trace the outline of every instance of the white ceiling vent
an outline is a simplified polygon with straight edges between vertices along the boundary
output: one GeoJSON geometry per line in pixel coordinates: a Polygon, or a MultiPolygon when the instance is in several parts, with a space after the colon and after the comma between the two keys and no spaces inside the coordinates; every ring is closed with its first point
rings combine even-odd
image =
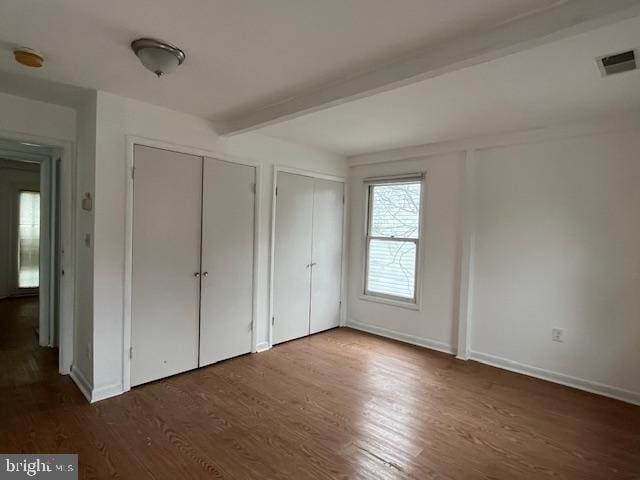
{"type": "Polygon", "coordinates": [[[636,52],[632,50],[621,52],[622,53],[613,54],[598,58],[597,62],[603,76],[607,76],[630,71],[637,69],[636,56],[636,52]]]}

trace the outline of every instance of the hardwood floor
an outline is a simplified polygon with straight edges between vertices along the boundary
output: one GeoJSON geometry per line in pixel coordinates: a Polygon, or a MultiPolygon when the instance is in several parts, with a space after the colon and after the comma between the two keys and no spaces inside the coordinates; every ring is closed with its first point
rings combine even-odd
{"type": "Polygon", "coordinates": [[[0,381],[0,452],[80,453],[80,478],[165,479],[223,478],[228,479],[558,479],[640,479],[640,408],[602,397],[411,346],[348,329],[334,330],[281,345],[261,354],[245,356],[137,388],[124,395],[89,406],[69,378],[56,375],[54,351],[35,347],[35,336],[11,325],[28,323],[27,312],[38,312],[25,301],[0,302],[2,362],[0,381]]]}

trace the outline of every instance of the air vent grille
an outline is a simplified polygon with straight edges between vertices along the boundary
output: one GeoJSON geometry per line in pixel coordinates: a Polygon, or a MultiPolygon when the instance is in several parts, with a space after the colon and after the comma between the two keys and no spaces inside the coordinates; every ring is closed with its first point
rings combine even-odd
{"type": "Polygon", "coordinates": [[[604,76],[606,76],[631,71],[637,68],[635,51],[630,50],[624,52],[610,55],[603,57],[598,60],[599,66],[604,76]]]}

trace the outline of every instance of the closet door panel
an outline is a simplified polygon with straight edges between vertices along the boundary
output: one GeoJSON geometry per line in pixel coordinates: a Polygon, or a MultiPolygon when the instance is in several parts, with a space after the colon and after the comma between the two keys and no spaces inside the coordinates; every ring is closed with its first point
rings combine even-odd
{"type": "Polygon", "coordinates": [[[195,275],[200,269],[202,158],[143,146],[136,146],[134,152],[135,173],[133,209],[132,287],[131,308],[132,319],[131,338],[132,345],[131,384],[137,385],[195,368],[198,364],[198,337],[200,277],[195,275]]]}
{"type": "Polygon", "coordinates": [[[311,254],[313,207],[313,178],[281,172],[278,174],[276,208],[274,258],[274,281],[273,310],[274,315],[273,336],[274,344],[304,336],[309,334],[309,308],[310,304],[311,254]]]}
{"type": "Polygon", "coordinates": [[[252,347],[254,235],[255,167],[231,163],[205,157],[203,183],[203,212],[201,321],[200,342],[200,367],[205,365],[250,352],[252,347]]]}
{"type": "Polygon", "coordinates": [[[310,334],[339,326],[340,315],[343,227],[343,183],[315,178],[314,186],[313,231],[311,295],[310,334]]]}

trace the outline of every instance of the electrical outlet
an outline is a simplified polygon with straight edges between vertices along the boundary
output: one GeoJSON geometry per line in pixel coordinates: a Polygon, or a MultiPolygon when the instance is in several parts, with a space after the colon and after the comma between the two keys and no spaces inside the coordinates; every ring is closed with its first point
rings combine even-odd
{"type": "Polygon", "coordinates": [[[564,330],[560,328],[553,328],[552,331],[552,339],[553,341],[563,343],[564,341],[563,336],[564,338],[564,330]]]}

